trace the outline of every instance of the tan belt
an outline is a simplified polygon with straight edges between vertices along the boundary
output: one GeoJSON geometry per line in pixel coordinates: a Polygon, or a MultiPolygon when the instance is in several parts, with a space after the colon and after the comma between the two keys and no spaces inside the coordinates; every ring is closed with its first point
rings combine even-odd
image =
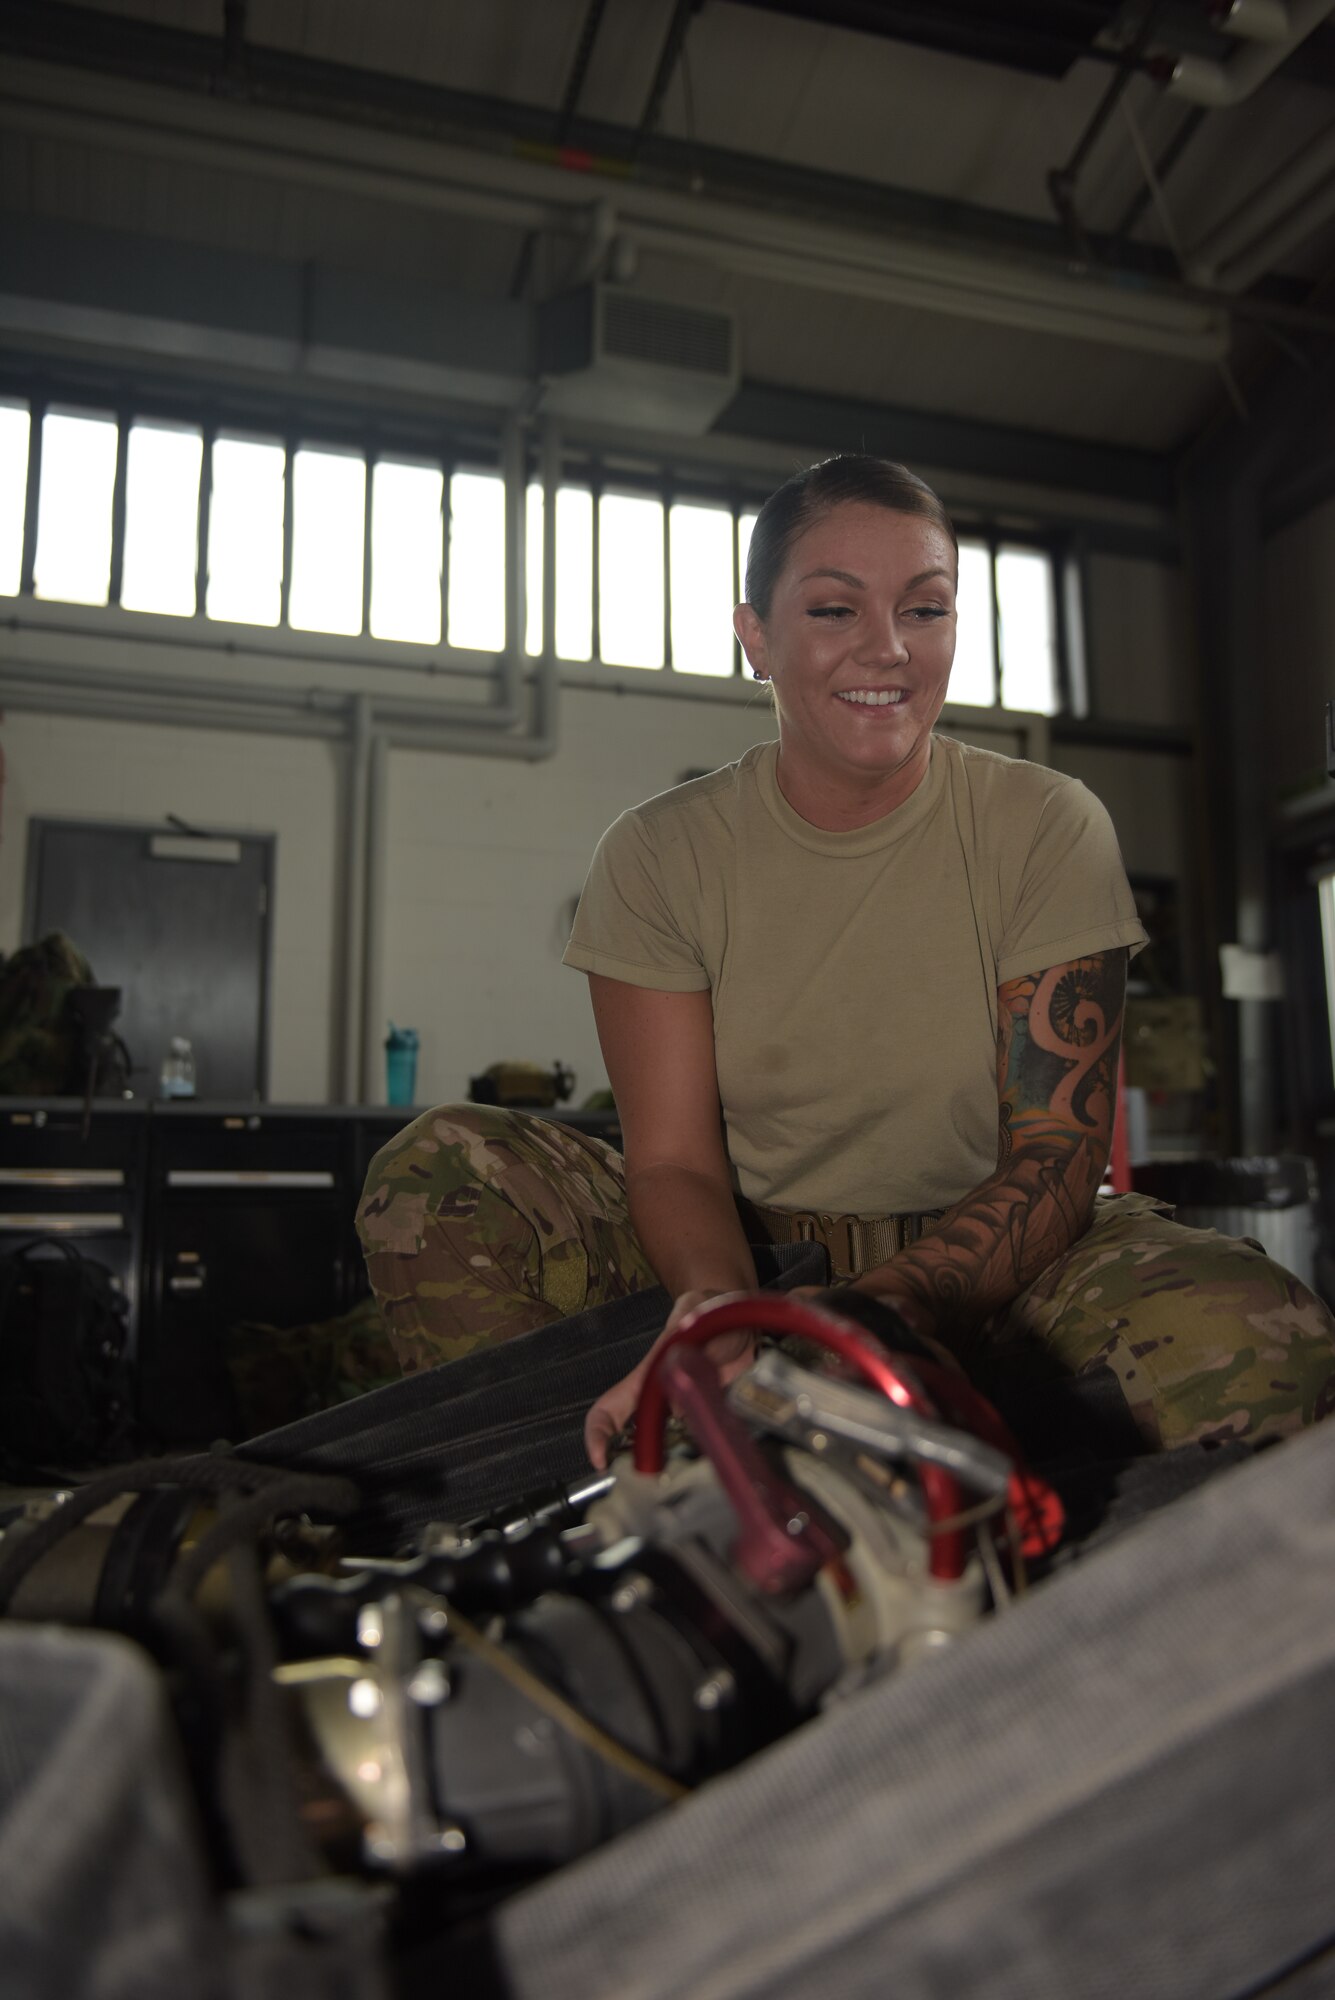
{"type": "Polygon", "coordinates": [[[890,1260],[921,1237],[927,1228],[943,1214],[943,1210],[880,1217],[789,1211],[764,1206],[737,1197],[738,1211],[752,1241],[776,1243],[819,1241],[829,1254],[834,1279],[848,1281],[890,1260]]]}

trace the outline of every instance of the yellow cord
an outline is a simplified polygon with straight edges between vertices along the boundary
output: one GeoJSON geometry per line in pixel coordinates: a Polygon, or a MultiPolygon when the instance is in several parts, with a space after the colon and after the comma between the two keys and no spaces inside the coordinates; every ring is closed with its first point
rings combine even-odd
{"type": "Polygon", "coordinates": [[[586,1717],[560,1693],[487,1636],[447,1601],[448,1628],[468,1648],[588,1749],[663,1799],[675,1803],[690,1795],[690,1790],[636,1755],[586,1717]]]}

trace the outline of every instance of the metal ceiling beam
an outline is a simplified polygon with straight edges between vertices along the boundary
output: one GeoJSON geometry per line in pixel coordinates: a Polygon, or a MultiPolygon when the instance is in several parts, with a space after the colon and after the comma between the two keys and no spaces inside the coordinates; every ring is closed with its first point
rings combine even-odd
{"type": "Polygon", "coordinates": [[[557,119],[556,141],[558,145],[566,142],[576,115],[579,101],[591,62],[594,48],[606,8],[606,0],[589,0],[557,119]]]}
{"type": "Polygon", "coordinates": [[[675,5],[634,139],[634,152],[638,155],[645,141],[656,130],[668,89],[684,50],[687,32],[692,19],[700,10],[703,0],[675,0],[675,5]]]}

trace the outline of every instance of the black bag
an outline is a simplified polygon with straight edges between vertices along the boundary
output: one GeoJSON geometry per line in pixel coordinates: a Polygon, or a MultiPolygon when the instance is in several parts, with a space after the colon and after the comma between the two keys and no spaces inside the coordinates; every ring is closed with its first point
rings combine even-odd
{"type": "Polygon", "coordinates": [[[132,1382],[127,1353],[126,1302],[107,1268],[59,1238],[39,1236],[0,1260],[0,1460],[9,1473],[84,1466],[127,1456],[133,1449],[132,1382]]]}

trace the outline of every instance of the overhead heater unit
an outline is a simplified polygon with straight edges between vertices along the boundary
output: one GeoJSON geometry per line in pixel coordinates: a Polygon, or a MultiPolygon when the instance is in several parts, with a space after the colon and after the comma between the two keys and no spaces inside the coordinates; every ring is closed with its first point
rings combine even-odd
{"type": "Polygon", "coordinates": [[[736,323],[731,314],[650,296],[608,283],[597,282],[541,304],[538,314],[537,362],[543,385],[543,410],[557,417],[692,435],[705,434],[738,390],[740,376],[736,323]]]}

